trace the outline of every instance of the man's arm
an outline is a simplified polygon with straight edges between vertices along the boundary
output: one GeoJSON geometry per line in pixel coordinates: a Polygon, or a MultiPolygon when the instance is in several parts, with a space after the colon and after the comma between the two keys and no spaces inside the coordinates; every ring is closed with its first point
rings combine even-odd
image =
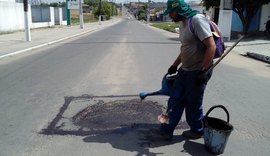
{"type": "Polygon", "coordinates": [[[178,67],[178,66],[181,62],[181,53],[180,53],[172,65],[172,66],[177,67],[178,67]]]}
{"type": "Polygon", "coordinates": [[[205,39],[202,41],[203,43],[206,47],[206,49],[203,61],[201,68],[203,70],[205,70],[209,68],[212,63],[215,53],[216,47],[215,42],[213,37],[211,37],[213,36],[209,37],[205,39]]]}
{"type": "Polygon", "coordinates": [[[168,74],[173,74],[177,72],[177,68],[178,66],[181,62],[181,53],[180,53],[174,62],[170,67],[168,70],[168,74]]]}

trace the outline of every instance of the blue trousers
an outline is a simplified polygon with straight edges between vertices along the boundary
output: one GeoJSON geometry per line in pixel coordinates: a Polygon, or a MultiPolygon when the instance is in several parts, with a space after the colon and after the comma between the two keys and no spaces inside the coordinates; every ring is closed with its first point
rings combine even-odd
{"type": "MultiPolygon", "coordinates": [[[[160,128],[161,132],[171,135],[173,135],[173,132],[175,128],[178,124],[180,120],[184,110],[185,109],[186,116],[186,120],[192,132],[199,134],[203,134],[202,119],[203,121],[203,110],[202,105],[204,92],[207,82],[198,84],[196,81],[200,72],[201,71],[184,71],[181,67],[178,71],[178,74],[173,85],[173,90],[168,102],[168,106],[167,111],[170,119],[168,124],[162,124],[160,128]]],[[[210,73],[209,78],[210,80],[211,75],[210,73]]]]}

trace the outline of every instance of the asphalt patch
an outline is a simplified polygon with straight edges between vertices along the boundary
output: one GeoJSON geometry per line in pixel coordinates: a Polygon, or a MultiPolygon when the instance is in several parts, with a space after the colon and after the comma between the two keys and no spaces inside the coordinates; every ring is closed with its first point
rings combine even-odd
{"type": "MultiPolygon", "coordinates": [[[[60,108],[59,112],[47,128],[43,129],[41,133],[49,135],[78,135],[82,136],[89,135],[110,134],[115,133],[126,133],[138,129],[146,129],[156,127],[160,125],[156,117],[167,109],[161,104],[155,101],[145,100],[141,101],[137,96],[129,96],[125,95],[119,96],[98,96],[84,95],[79,97],[65,97],[65,101],[64,105],[60,108]]],[[[176,129],[184,129],[188,128],[186,122],[181,122],[176,129]]]]}
{"type": "Polygon", "coordinates": [[[158,115],[162,113],[162,106],[157,104],[156,102],[150,101],[141,101],[137,99],[133,99],[129,100],[119,100],[104,102],[97,104],[89,106],[84,109],[71,118],[75,125],[86,128],[91,130],[95,129],[101,131],[105,129],[115,129],[119,127],[134,127],[140,125],[156,123],[158,115]]]}

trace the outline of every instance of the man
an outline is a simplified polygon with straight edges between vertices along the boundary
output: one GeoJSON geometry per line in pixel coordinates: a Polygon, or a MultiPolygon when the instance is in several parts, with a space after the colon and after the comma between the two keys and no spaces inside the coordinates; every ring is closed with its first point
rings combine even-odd
{"type": "Polygon", "coordinates": [[[197,139],[202,137],[203,133],[202,121],[203,117],[203,112],[202,105],[204,92],[207,82],[211,78],[211,73],[206,75],[205,71],[212,65],[216,47],[210,28],[209,20],[202,14],[198,14],[198,11],[192,9],[182,0],[167,0],[167,9],[164,14],[168,14],[174,22],[180,22],[180,42],[181,40],[180,54],[168,70],[169,74],[175,73],[180,64],[182,66],[178,69],[178,73],[173,86],[173,92],[168,101],[168,111],[169,123],[163,123],[159,129],[151,129],[150,131],[152,136],[161,138],[159,139],[171,140],[173,136],[173,132],[180,120],[184,110],[185,109],[187,123],[190,127],[190,130],[183,132],[183,136],[189,139],[197,139]],[[192,18],[192,25],[194,29],[194,35],[189,28],[189,18],[192,18]]]}

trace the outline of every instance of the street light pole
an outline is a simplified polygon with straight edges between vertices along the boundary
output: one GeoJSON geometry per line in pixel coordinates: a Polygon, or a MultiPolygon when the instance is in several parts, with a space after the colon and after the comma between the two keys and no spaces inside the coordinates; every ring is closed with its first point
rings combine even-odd
{"type": "Polygon", "coordinates": [[[24,12],[24,16],[25,30],[26,41],[31,41],[30,29],[28,17],[28,0],[23,0],[24,12]]]}

